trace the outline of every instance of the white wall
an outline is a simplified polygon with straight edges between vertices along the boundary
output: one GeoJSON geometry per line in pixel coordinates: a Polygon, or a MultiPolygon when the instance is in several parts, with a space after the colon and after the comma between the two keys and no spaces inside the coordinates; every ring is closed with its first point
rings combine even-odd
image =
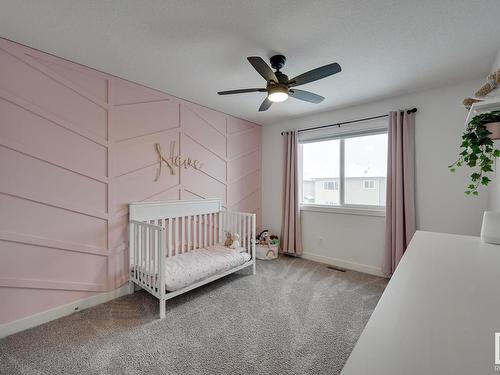
{"type": "MultiPolygon", "coordinates": [[[[464,98],[472,94],[484,80],[479,79],[447,87],[393,98],[381,101],[301,118],[282,123],[274,124],[263,128],[263,226],[279,234],[281,223],[282,201],[282,139],[280,134],[282,130],[310,127],[387,113],[389,110],[417,107],[416,122],[416,194],[417,228],[423,230],[473,235],[479,235],[482,215],[488,204],[488,193],[482,190],[479,197],[469,197],[464,194],[470,172],[462,168],[452,175],[446,167],[457,158],[461,135],[466,115],[466,111],[461,103],[464,98]]],[[[303,230],[305,257],[311,257],[335,264],[375,273],[381,269],[384,243],[384,217],[371,217],[313,212],[305,212],[303,216],[303,230]]]]}
{"type": "MultiPolygon", "coordinates": [[[[489,210],[500,211],[500,163],[497,159],[495,171],[495,177],[491,183],[490,200],[488,207],[489,210]]],[[[496,140],[495,143],[496,148],[500,150],[500,140],[496,140]]]]}
{"type": "MultiPolygon", "coordinates": [[[[500,211],[500,162],[497,161],[496,176],[493,180],[490,193],[490,200],[489,209],[491,210],[500,211]]],[[[500,49],[496,59],[492,67],[492,72],[500,68],[500,49]]],[[[500,140],[496,140],[495,144],[498,149],[500,149],[500,140]]]]}

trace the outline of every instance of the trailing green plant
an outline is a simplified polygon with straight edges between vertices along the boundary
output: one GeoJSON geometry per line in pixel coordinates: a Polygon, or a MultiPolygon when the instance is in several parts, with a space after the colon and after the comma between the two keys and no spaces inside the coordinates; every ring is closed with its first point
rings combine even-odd
{"type": "Polygon", "coordinates": [[[457,167],[468,166],[474,170],[470,176],[471,182],[467,187],[465,194],[479,196],[478,187],[481,185],[487,186],[492,180],[486,175],[493,170],[495,159],[500,156],[500,150],[495,148],[493,141],[490,137],[492,133],[486,128],[486,124],[494,122],[500,122],[500,110],[477,115],[468,123],[465,131],[462,137],[462,141],[460,148],[459,158],[452,164],[447,167],[454,173],[457,167]]]}

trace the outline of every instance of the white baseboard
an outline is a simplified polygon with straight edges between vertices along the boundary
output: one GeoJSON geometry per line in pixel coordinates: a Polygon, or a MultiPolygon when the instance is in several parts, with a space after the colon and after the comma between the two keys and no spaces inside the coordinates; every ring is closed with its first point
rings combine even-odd
{"type": "Polygon", "coordinates": [[[381,277],[386,277],[379,268],[373,266],[352,262],[324,256],[306,252],[302,253],[302,258],[338,267],[381,277]]]}
{"type": "Polygon", "coordinates": [[[129,293],[129,286],[128,283],[114,290],[107,292],[99,293],[90,297],[82,299],[45,311],[26,317],[11,322],[5,323],[0,325],[0,338],[31,328],[74,313],[76,311],[80,311],[97,305],[125,295],[129,293]]]}

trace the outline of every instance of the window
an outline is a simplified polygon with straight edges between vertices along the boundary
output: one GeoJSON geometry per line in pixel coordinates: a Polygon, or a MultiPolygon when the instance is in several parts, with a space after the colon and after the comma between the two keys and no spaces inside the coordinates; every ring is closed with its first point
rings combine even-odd
{"type": "Polygon", "coordinates": [[[338,181],[325,181],[323,184],[323,189],[326,190],[338,190],[338,181]]]}
{"type": "Polygon", "coordinates": [[[364,189],[375,189],[375,180],[365,180],[363,181],[364,185],[364,189]]]}
{"type": "Polygon", "coordinates": [[[377,130],[356,135],[352,134],[339,136],[331,135],[336,139],[301,141],[300,145],[302,204],[307,205],[337,206],[344,207],[384,207],[386,196],[387,144],[387,134],[385,130],[377,130]]]}
{"type": "Polygon", "coordinates": [[[329,184],[325,180],[331,182],[340,180],[340,140],[328,140],[301,144],[302,166],[302,203],[307,204],[336,205],[340,205],[340,198],[339,189],[329,189],[329,184]]]}

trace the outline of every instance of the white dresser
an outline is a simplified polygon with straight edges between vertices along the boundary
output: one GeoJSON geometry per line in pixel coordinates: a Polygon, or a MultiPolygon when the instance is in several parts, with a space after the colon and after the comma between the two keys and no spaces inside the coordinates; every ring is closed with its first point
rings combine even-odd
{"type": "Polygon", "coordinates": [[[412,240],[409,247],[366,326],[343,370],[341,375],[448,375],[467,375],[500,374],[500,370],[495,372],[495,332],[500,332],[500,245],[482,244],[478,237],[474,237],[418,231],[412,240]]]}

